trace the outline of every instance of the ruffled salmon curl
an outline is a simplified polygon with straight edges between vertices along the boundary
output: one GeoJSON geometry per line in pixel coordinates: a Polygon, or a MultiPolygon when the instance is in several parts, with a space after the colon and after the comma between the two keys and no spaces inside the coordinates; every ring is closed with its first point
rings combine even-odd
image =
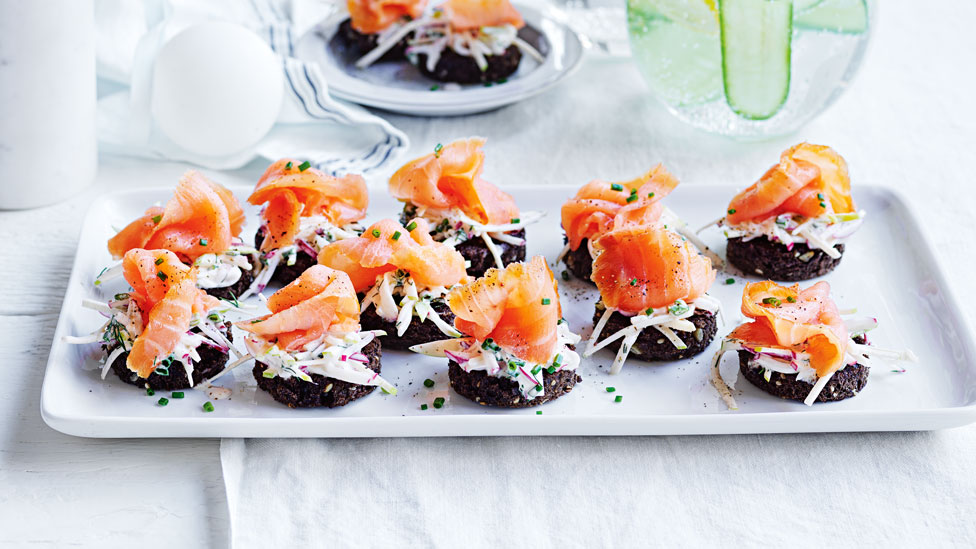
{"type": "Polygon", "coordinates": [[[136,248],[169,250],[190,261],[209,253],[221,253],[231,247],[232,239],[240,234],[244,221],[244,213],[239,202],[228,189],[209,180],[197,171],[189,170],[181,177],[173,196],[164,207],[155,206],[148,209],[143,216],[133,221],[108,241],[108,249],[114,258],[119,259],[128,251],[136,248]]]}
{"type": "Polygon", "coordinates": [[[775,346],[788,348],[810,354],[811,366],[817,371],[818,378],[834,373],[845,366],[845,354],[849,337],[846,327],[834,302],[829,296],[831,287],[825,282],[819,282],[802,291],[797,284],[786,288],[771,281],[746,284],[742,299],[742,313],[754,321],[736,328],[728,337],[755,346],[775,346]]]}
{"type": "Polygon", "coordinates": [[[394,23],[406,18],[416,19],[422,15],[426,4],[426,0],[347,0],[347,8],[349,12],[352,27],[360,33],[373,34],[384,30],[394,23]]]}
{"type": "Polygon", "coordinates": [[[699,254],[691,244],[672,231],[647,227],[626,227],[621,229],[616,229],[598,238],[593,244],[595,254],[592,278],[600,291],[602,300],[607,307],[631,314],[643,313],[646,309],[670,306],[678,300],[691,301],[706,293],[714,281],[717,274],[710,259],[699,254]]]}
{"type": "Polygon", "coordinates": [[[377,222],[366,229],[361,237],[345,239],[325,246],[320,252],[318,259],[320,264],[343,271],[348,274],[357,292],[362,292],[373,286],[377,277],[387,272],[400,269],[409,273],[416,284],[421,287],[449,286],[467,281],[464,258],[459,252],[445,244],[433,241],[429,234],[429,224],[423,219],[414,220],[409,231],[391,218],[377,222]]]}
{"type": "Polygon", "coordinates": [[[512,25],[516,28],[522,28],[525,24],[521,15],[508,0],[446,0],[445,5],[452,27],[459,30],[471,30],[508,24],[512,25]]]}
{"type": "Polygon", "coordinates": [[[490,338],[504,350],[524,360],[541,363],[551,360],[557,345],[557,324],[561,317],[561,311],[555,279],[543,256],[536,256],[530,262],[509,264],[504,270],[489,269],[484,276],[469,284],[452,289],[445,298],[455,317],[455,326],[459,331],[480,341],[490,338]]]}
{"type": "Polygon", "coordinates": [[[799,214],[808,217],[815,217],[829,213],[848,213],[856,210],[851,194],[849,174],[846,161],[830,147],[805,143],[801,143],[783,152],[779,163],[768,170],[761,179],[735,196],[728,206],[726,222],[731,225],[751,221],[760,222],[771,217],[785,213],[799,214]]]}
{"type": "Polygon", "coordinates": [[[350,174],[339,178],[328,175],[308,165],[291,159],[281,159],[269,166],[258,182],[247,202],[256,205],[267,204],[262,213],[266,231],[265,239],[262,244],[262,252],[293,244],[300,227],[300,217],[323,216],[338,227],[364,219],[368,206],[368,193],[364,179],[358,175],[350,174]]]}
{"type": "Polygon", "coordinates": [[[287,351],[298,351],[329,333],[344,334],[359,331],[359,302],[353,285],[345,273],[320,265],[314,265],[301,274],[298,278],[271,296],[267,304],[271,314],[257,319],[235,323],[238,328],[267,340],[274,339],[279,347],[287,351]]]}
{"type": "Polygon", "coordinates": [[[481,179],[484,161],[483,147],[485,142],[484,138],[471,138],[438,146],[433,153],[410,161],[394,173],[389,182],[390,193],[397,199],[425,208],[444,209],[456,208],[475,221],[484,224],[507,224],[519,216],[519,210],[512,197],[492,184],[481,179]]]}
{"type": "Polygon", "coordinates": [[[601,180],[594,180],[583,186],[575,195],[562,206],[561,213],[562,226],[566,233],[571,250],[578,249],[583,239],[592,239],[597,235],[605,233],[615,228],[657,224],[665,208],[658,202],[670,193],[678,184],[678,180],[659,164],[641,176],[628,182],[612,183],[601,180]]]}

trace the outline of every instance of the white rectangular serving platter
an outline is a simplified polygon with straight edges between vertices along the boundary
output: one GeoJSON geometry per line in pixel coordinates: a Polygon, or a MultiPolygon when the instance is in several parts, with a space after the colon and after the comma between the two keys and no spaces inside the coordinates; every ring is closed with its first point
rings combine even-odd
{"type": "MultiPolygon", "coordinates": [[[[42,390],[41,409],[46,424],[64,433],[87,437],[337,437],[702,434],[930,430],[976,422],[976,369],[973,334],[950,291],[921,225],[900,195],[880,187],[859,185],[854,196],[869,217],[850,241],[840,266],[827,276],[840,309],[857,308],[860,315],[877,317],[881,326],[871,334],[872,344],[894,349],[911,348],[920,358],[920,363],[891,365],[878,361],[862,394],[842,402],[805,405],[772,397],[740,378],[735,388],[739,411],[728,411],[709,382],[709,362],[722,337],[742,320],[738,308],[745,279],[739,272],[721,273],[711,291],[724,305],[724,321],[712,346],[697,358],[655,365],[630,359],[619,376],[606,373],[614,354],[605,350],[584,361],[579,371],[583,379],[570,394],[540,407],[518,410],[493,409],[477,405],[449,390],[446,361],[392,350],[383,353],[382,374],[400,389],[396,396],[376,392],[338,409],[289,409],[256,388],[247,363],[219,382],[234,391],[230,399],[214,401],[215,412],[201,410],[208,397],[203,391],[187,390],[185,399],[172,399],[166,407],[155,404],[164,391],[151,398],[143,390],[123,383],[110,372],[106,380],[99,379],[97,345],[68,345],[61,336],[87,333],[102,324],[101,316],[80,306],[83,297],[101,300],[126,289],[122,280],[96,288],[92,280],[110,260],[104,244],[114,231],[143,212],[148,205],[168,199],[172,187],[110,193],[96,200],[87,214],[49,359],[42,390]],[[437,396],[447,401],[441,410],[429,406],[437,396]],[[430,390],[422,383],[429,378],[436,382],[430,390]]],[[[577,187],[549,185],[509,188],[523,210],[547,210],[547,217],[527,230],[529,255],[544,254],[559,278],[564,315],[574,330],[588,336],[597,291],[581,280],[561,281],[562,266],[553,264],[563,245],[558,207],[577,187]]],[[[735,190],[728,186],[680,186],[665,202],[695,229],[720,216],[735,190]]],[[[396,216],[401,206],[381,190],[372,190],[369,221],[396,216]]],[[[701,237],[724,257],[724,239],[718,229],[704,230],[701,237]]],[[[728,354],[722,368],[727,380],[737,371],[735,354],[728,354]]],[[[249,222],[243,237],[250,239],[256,226],[256,209],[248,207],[249,222]]],[[[250,188],[233,188],[243,203],[250,188]]]]}

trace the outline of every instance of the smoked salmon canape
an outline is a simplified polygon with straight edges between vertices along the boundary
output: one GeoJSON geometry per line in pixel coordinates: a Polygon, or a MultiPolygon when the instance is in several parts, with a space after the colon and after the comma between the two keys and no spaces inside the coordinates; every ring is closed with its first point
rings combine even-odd
{"type": "Polygon", "coordinates": [[[182,176],[171,199],[163,206],[152,206],[141,216],[122,229],[108,241],[108,250],[118,263],[107,268],[96,278],[96,285],[122,274],[122,258],[129,251],[135,249],[155,249],[172,251],[181,261],[196,268],[196,285],[217,298],[234,301],[249,289],[257,273],[259,264],[257,250],[244,244],[240,237],[245,218],[241,205],[228,189],[210,181],[198,172],[191,170],[182,176]]]}
{"type": "Polygon", "coordinates": [[[739,359],[739,371],[751,383],[769,394],[786,399],[803,401],[807,406],[817,402],[839,401],[857,395],[866,385],[871,364],[874,359],[916,362],[918,358],[909,350],[895,352],[868,345],[867,332],[877,327],[877,319],[844,319],[848,312],[839,310],[830,296],[830,285],[821,281],[803,290],[797,285],[786,287],[769,281],[746,284],[743,294],[741,312],[750,322],[740,325],[726,336],[712,363],[711,381],[730,409],[738,409],[731,388],[724,380],[720,371],[721,360],[725,353],[736,351],[739,359]]]}
{"type": "Polygon", "coordinates": [[[516,72],[524,54],[542,63],[545,59],[534,47],[519,36],[519,30],[526,26],[523,18],[508,0],[450,0],[426,3],[407,0],[348,0],[347,6],[350,13],[349,25],[340,27],[339,34],[351,45],[361,51],[369,49],[354,64],[360,70],[382,60],[394,60],[405,56],[423,75],[436,81],[460,84],[501,83],[516,72]]]}
{"type": "Polygon", "coordinates": [[[695,248],[674,231],[647,226],[617,228],[592,241],[594,256],[592,278],[601,293],[594,316],[595,327],[583,355],[587,357],[604,348],[616,349],[617,353],[610,369],[611,374],[619,373],[628,357],[633,356],[644,361],[666,361],[683,359],[702,353],[711,342],[716,332],[720,302],[706,293],[717,276],[711,260],[699,254],[695,248]]]}
{"type": "Polygon", "coordinates": [[[381,338],[385,348],[404,350],[414,345],[461,335],[453,327],[454,316],[444,299],[449,290],[468,281],[464,259],[457,250],[430,237],[428,223],[422,219],[413,220],[410,231],[394,220],[388,219],[369,226],[361,237],[342,240],[324,247],[319,255],[319,263],[347,273],[361,299],[360,322],[364,329],[386,332],[381,338]]]}
{"type": "Polygon", "coordinates": [[[101,313],[108,320],[89,336],[76,337],[66,336],[65,341],[79,344],[98,343],[105,354],[101,375],[103,380],[111,368],[123,382],[146,388],[150,395],[155,390],[179,390],[207,383],[222,372],[231,352],[235,352],[229,323],[221,316],[228,309],[224,303],[200,290],[196,279],[198,271],[185,265],[173,252],[166,250],[136,249],[126,251],[122,261],[123,276],[133,290],[117,294],[106,303],[86,299],[83,305],[101,313]]]}
{"type": "Polygon", "coordinates": [[[636,226],[654,226],[676,231],[706,254],[719,267],[721,261],[673,211],[663,205],[662,200],[677,187],[679,182],[663,165],[659,164],[639,177],[630,181],[614,183],[601,180],[593,180],[585,185],[561,207],[561,222],[565,235],[566,245],[559,257],[566,265],[568,271],[581,280],[591,281],[593,259],[594,255],[591,244],[595,238],[614,229],[636,226]]]}
{"type": "Polygon", "coordinates": [[[304,162],[291,159],[281,159],[270,165],[261,177],[247,202],[261,207],[261,224],[255,236],[255,246],[259,249],[263,268],[257,277],[254,292],[260,292],[272,281],[287,285],[316,262],[318,254],[323,247],[335,241],[359,236],[363,229],[358,222],[365,217],[368,204],[368,194],[365,182],[361,176],[351,174],[340,178],[328,175],[304,162]]]}
{"type": "Polygon", "coordinates": [[[482,276],[490,267],[502,268],[511,263],[524,260],[526,256],[526,227],[540,219],[543,214],[539,212],[521,212],[511,196],[481,177],[484,161],[484,138],[473,137],[444,145],[438,144],[432,153],[409,162],[394,173],[389,182],[389,190],[392,196],[405,203],[399,220],[410,231],[415,230],[411,224],[420,218],[428,222],[431,238],[455,248],[469,263],[467,273],[474,277],[482,276]]]}
{"type": "Polygon", "coordinates": [[[865,212],[857,210],[851,195],[850,180],[846,161],[830,147],[802,143],[783,152],[779,163],[768,170],[761,179],[734,197],[728,207],[725,216],[718,221],[728,238],[727,258],[730,263],[745,273],[775,280],[790,281],[806,280],[827,274],[837,266],[845,250],[844,242],[855,232],[862,222],[865,212]]]}
{"type": "Polygon", "coordinates": [[[581,338],[571,332],[561,313],[556,281],[544,258],[536,255],[530,262],[512,264],[503,269],[490,269],[483,277],[447,292],[447,303],[455,316],[454,325],[462,337],[413,346],[410,350],[427,355],[448,358],[450,383],[455,392],[481,405],[515,408],[535,406],[555,399],[569,392],[582,379],[576,374],[580,359],[574,348],[581,338]]]}
{"type": "Polygon", "coordinates": [[[299,277],[270,296],[267,301],[269,314],[234,324],[246,333],[245,344],[255,363],[252,372],[257,384],[275,400],[290,407],[338,407],[365,396],[379,386],[385,393],[396,394],[396,388],[381,377],[381,345],[377,337],[383,333],[361,330],[359,322],[359,303],[349,275],[322,265],[314,265],[302,273],[299,277]]]}

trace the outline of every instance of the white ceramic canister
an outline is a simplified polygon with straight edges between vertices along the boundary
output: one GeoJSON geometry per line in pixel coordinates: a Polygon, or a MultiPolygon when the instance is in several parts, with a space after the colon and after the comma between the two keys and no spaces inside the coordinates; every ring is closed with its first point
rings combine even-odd
{"type": "Polygon", "coordinates": [[[0,0],[0,209],[32,208],[57,202],[78,193],[94,180],[97,162],[94,0],[0,0]]]}

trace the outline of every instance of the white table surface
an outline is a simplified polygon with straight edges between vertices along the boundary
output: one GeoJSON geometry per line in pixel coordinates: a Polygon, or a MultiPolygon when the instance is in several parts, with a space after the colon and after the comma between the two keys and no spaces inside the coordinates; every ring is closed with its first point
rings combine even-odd
{"type": "MultiPolygon", "coordinates": [[[[782,149],[800,139],[832,145],[848,159],[855,181],[871,181],[900,188],[916,199],[917,209],[939,237],[937,253],[951,269],[949,278],[963,302],[976,300],[972,277],[976,263],[976,190],[970,165],[976,154],[976,101],[972,98],[975,80],[971,56],[976,50],[976,4],[942,0],[920,4],[894,0],[884,3],[874,41],[859,79],[832,109],[794,136],[758,144],[735,143],[685,128],[644,97],[645,87],[629,60],[592,57],[572,79],[541,97],[493,113],[453,119],[428,119],[392,116],[391,121],[410,135],[417,155],[453,138],[476,133],[488,137],[486,178],[503,185],[552,181],[582,183],[594,177],[613,179],[639,174],[652,163],[663,160],[685,185],[719,182],[745,185],[773,163],[782,149]]],[[[98,182],[91,191],[49,208],[22,212],[0,212],[0,348],[5,376],[0,388],[0,545],[129,547],[134,546],[226,546],[228,522],[217,440],[87,440],[62,435],[42,424],[38,404],[43,371],[86,204],[101,191],[140,185],[140,175],[148,170],[169,174],[174,182],[186,166],[102,157],[98,182]]],[[[733,467],[737,482],[716,492],[764,484],[767,468],[804,468],[803,455],[815,452],[858,461],[863,474],[885,482],[887,468],[895,461],[916,468],[915,485],[882,486],[859,497],[876,524],[849,524],[846,528],[886,530],[874,539],[896,544],[971,545],[976,534],[972,513],[976,491],[976,425],[942,432],[868,435],[763,436],[613,439],[568,439],[549,457],[554,463],[570,459],[607,459],[603,449],[620,459],[665,458],[680,466],[632,479],[638,489],[623,491],[614,516],[626,521],[641,497],[675,490],[696,477],[696,469],[716,462],[763,463],[764,467],[733,467]],[[954,540],[943,537],[945,517],[924,512],[957,504],[970,508],[952,530],[954,540]]],[[[257,161],[237,172],[209,174],[222,183],[253,182],[265,164],[257,161]]],[[[756,507],[747,506],[735,517],[724,513],[723,520],[760,520],[756,507]]],[[[772,500],[788,500],[789,486],[768,486],[772,500]]],[[[708,493],[681,494],[691,504],[709,505],[708,493]]],[[[432,442],[421,439],[410,443],[419,454],[432,442]]],[[[800,474],[804,483],[820,478],[800,474]]],[[[690,530],[687,541],[700,539],[690,530]]]]}

